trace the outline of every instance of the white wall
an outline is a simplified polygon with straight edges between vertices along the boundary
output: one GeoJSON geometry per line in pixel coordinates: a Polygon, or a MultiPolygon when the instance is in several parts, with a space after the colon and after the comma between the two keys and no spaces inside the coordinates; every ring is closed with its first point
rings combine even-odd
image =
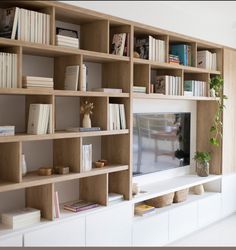
{"type": "Polygon", "coordinates": [[[236,19],[235,15],[236,9],[236,2],[226,1],[136,1],[68,1],[60,1],[67,3],[90,9],[104,13],[135,21],[150,25],[202,39],[236,48],[236,19]]]}

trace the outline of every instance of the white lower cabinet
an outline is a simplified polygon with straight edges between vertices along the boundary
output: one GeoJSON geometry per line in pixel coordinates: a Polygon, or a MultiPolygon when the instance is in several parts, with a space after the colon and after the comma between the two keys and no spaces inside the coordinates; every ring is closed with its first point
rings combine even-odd
{"type": "Polygon", "coordinates": [[[17,235],[15,236],[0,238],[0,247],[22,247],[23,245],[23,236],[21,235],[17,235]]]}
{"type": "Polygon", "coordinates": [[[133,226],[133,246],[162,246],[168,243],[168,212],[164,212],[164,213],[153,215],[138,219],[138,220],[134,221],[133,226]]]}
{"type": "Polygon", "coordinates": [[[28,247],[41,246],[85,246],[85,219],[84,217],[82,218],[78,218],[71,220],[63,222],[59,222],[51,226],[48,226],[44,228],[34,231],[26,233],[25,232],[24,239],[24,246],[28,247]]]}
{"type": "Polygon", "coordinates": [[[191,202],[193,203],[184,204],[178,207],[174,208],[169,211],[169,240],[172,241],[176,240],[192,232],[197,229],[198,222],[198,218],[197,213],[198,213],[197,208],[198,210],[197,202],[191,202]]]}
{"type": "Polygon", "coordinates": [[[198,201],[198,226],[201,227],[207,226],[209,224],[219,219],[221,215],[221,194],[217,193],[215,194],[198,201]]]}
{"type": "Polygon", "coordinates": [[[132,231],[133,208],[132,204],[128,204],[124,205],[120,205],[112,208],[105,211],[95,213],[87,216],[86,219],[86,246],[131,246],[132,242],[131,243],[132,231]]]}

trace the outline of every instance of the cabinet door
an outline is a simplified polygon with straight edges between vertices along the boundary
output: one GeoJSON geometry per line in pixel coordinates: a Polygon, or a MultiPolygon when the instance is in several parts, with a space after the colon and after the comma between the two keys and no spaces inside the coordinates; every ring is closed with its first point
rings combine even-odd
{"type": "Polygon", "coordinates": [[[0,238],[0,247],[22,247],[23,245],[23,236],[21,235],[15,235],[17,236],[0,238]]]}
{"type": "Polygon", "coordinates": [[[172,209],[169,213],[169,235],[170,241],[173,241],[178,239],[194,231],[197,227],[197,202],[191,202],[193,203],[184,204],[184,203],[179,207],[172,209]]]}
{"type": "Polygon", "coordinates": [[[131,246],[131,236],[133,212],[132,205],[128,204],[129,205],[123,205],[113,206],[108,210],[102,212],[98,212],[90,215],[86,217],[86,246],[131,246]]]}
{"type": "Polygon", "coordinates": [[[85,218],[76,218],[78,219],[71,220],[64,222],[59,222],[54,224],[54,225],[43,228],[36,231],[29,232],[24,235],[24,246],[28,247],[29,246],[85,246],[85,218]]]}
{"type": "Polygon", "coordinates": [[[198,226],[201,227],[205,226],[215,221],[220,218],[221,212],[221,195],[219,194],[215,194],[210,197],[207,197],[203,199],[198,201],[198,226]]]}
{"type": "Polygon", "coordinates": [[[133,223],[133,246],[162,246],[168,243],[168,212],[164,212],[166,213],[163,213],[147,217],[141,218],[133,223]]]}

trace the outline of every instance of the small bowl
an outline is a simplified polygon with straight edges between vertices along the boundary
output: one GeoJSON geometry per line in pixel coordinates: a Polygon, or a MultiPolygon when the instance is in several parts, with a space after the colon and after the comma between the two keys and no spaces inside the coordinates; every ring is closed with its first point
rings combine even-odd
{"type": "Polygon", "coordinates": [[[53,171],[53,168],[49,167],[42,167],[38,169],[38,174],[41,176],[48,176],[52,175],[53,171]]]}
{"type": "Polygon", "coordinates": [[[104,162],[96,161],[95,164],[96,169],[97,168],[101,168],[105,166],[104,162]]]}

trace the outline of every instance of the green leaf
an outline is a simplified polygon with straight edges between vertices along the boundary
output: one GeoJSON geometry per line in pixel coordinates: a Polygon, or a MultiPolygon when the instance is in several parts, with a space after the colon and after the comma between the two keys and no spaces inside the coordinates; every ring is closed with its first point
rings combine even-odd
{"type": "Polygon", "coordinates": [[[216,131],[216,127],[214,126],[213,125],[210,129],[210,132],[212,132],[216,131]]]}

